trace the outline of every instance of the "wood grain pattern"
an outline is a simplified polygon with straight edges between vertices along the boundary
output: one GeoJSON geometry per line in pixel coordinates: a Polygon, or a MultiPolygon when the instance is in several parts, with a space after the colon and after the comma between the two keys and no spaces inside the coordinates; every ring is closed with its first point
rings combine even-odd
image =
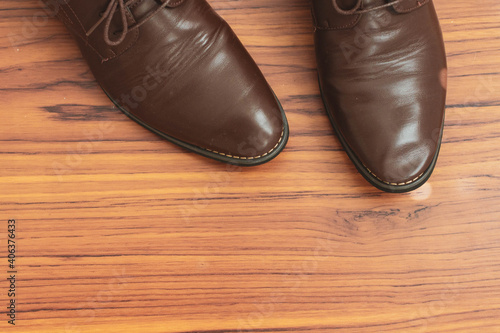
{"type": "MultiPolygon", "coordinates": [[[[286,110],[292,134],[286,150],[272,163],[249,169],[230,167],[189,153],[153,135],[116,110],[99,88],[64,27],[54,18],[46,18],[38,0],[2,0],[0,4],[0,164],[0,256],[6,258],[7,219],[16,218],[18,238],[17,325],[11,328],[4,313],[0,318],[0,332],[352,332],[500,332],[500,71],[500,3],[495,0],[435,0],[444,33],[449,61],[449,94],[444,142],[437,168],[429,183],[415,193],[396,195],[382,193],[370,186],[356,171],[336,139],[322,105],[317,85],[309,5],[306,0],[280,0],[210,1],[214,8],[229,22],[262,69],[286,110]]],[[[0,308],[7,305],[7,259],[0,260],[0,308]]]]}

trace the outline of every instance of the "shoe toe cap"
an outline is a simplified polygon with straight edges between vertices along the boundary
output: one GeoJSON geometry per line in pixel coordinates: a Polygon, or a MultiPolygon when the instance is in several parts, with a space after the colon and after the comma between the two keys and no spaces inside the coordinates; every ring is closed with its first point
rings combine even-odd
{"type": "Polygon", "coordinates": [[[424,141],[407,144],[399,147],[393,147],[387,148],[386,153],[375,163],[373,159],[363,163],[364,166],[372,176],[387,185],[398,186],[408,185],[415,182],[422,177],[429,168],[436,154],[436,149],[433,145],[424,141]]]}
{"type": "Polygon", "coordinates": [[[213,134],[207,136],[204,143],[199,143],[207,149],[217,154],[243,160],[254,160],[265,157],[274,153],[286,138],[285,127],[286,126],[284,117],[276,100],[266,103],[261,102],[257,99],[252,102],[246,103],[237,108],[233,112],[225,113],[231,115],[223,122],[218,126],[213,129],[213,134]]]}

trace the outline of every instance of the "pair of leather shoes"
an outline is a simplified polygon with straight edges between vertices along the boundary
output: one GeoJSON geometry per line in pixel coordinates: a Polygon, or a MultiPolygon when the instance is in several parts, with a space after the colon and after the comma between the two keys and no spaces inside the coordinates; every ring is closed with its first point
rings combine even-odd
{"type": "MultiPolygon", "coordinates": [[[[289,128],[282,107],[257,66],[226,22],[216,14],[205,0],[44,0],[71,31],[99,84],[119,109],[140,124],[170,141],[204,156],[228,163],[249,166],[268,162],[279,154],[288,140],[289,128]]],[[[382,190],[396,192],[408,191],[421,185],[430,176],[436,160],[443,125],[446,67],[442,37],[432,3],[427,0],[312,0],[320,85],[328,113],[343,145],[360,172],[373,184],[382,190]]]]}

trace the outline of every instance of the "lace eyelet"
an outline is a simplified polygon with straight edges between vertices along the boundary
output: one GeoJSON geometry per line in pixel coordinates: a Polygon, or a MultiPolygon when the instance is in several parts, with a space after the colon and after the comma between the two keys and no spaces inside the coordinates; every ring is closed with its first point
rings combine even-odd
{"type": "MultiPolygon", "coordinates": [[[[173,7],[170,0],[161,0],[162,3],[158,5],[158,8],[153,10],[143,18],[129,27],[127,18],[131,15],[128,11],[130,10],[130,4],[138,1],[132,0],[109,0],[108,6],[104,11],[100,11],[98,14],[100,18],[86,33],[87,37],[94,33],[98,27],[104,23],[104,34],[105,32],[104,41],[110,46],[115,46],[121,44],[126,38],[128,32],[138,28],[149,20],[155,15],[167,7],[173,7]],[[122,30],[111,33],[110,30],[110,26],[118,13],[121,21],[122,30]],[[110,40],[110,35],[119,36],[116,41],[110,40]]],[[[175,5],[181,4],[184,0],[176,0],[175,5]]],[[[158,2],[160,0],[154,0],[158,2]]]]}

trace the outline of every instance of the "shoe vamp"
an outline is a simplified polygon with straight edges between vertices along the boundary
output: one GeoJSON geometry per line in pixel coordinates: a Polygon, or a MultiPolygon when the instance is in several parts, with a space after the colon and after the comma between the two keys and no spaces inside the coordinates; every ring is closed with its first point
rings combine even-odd
{"type": "MultiPolygon", "coordinates": [[[[214,149],[219,149],[235,137],[242,138],[256,134],[254,128],[263,128],[257,122],[264,123],[279,120],[261,119],[270,115],[265,113],[256,118],[255,113],[268,108],[269,101],[275,99],[260,71],[227,24],[203,1],[188,1],[177,8],[164,10],[140,28],[138,41],[127,52],[113,60],[100,64],[94,64],[94,71],[106,92],[125,109],[153,128],[189,143],[214,149]],[[240,110],[250,106],[255,110],[245,110],[240,110]]],[[[275,110],[274,115],[280,115],[279,110],[275,110]]],[[[271,141],[279,138],[270,138],[271,141]]]]}

